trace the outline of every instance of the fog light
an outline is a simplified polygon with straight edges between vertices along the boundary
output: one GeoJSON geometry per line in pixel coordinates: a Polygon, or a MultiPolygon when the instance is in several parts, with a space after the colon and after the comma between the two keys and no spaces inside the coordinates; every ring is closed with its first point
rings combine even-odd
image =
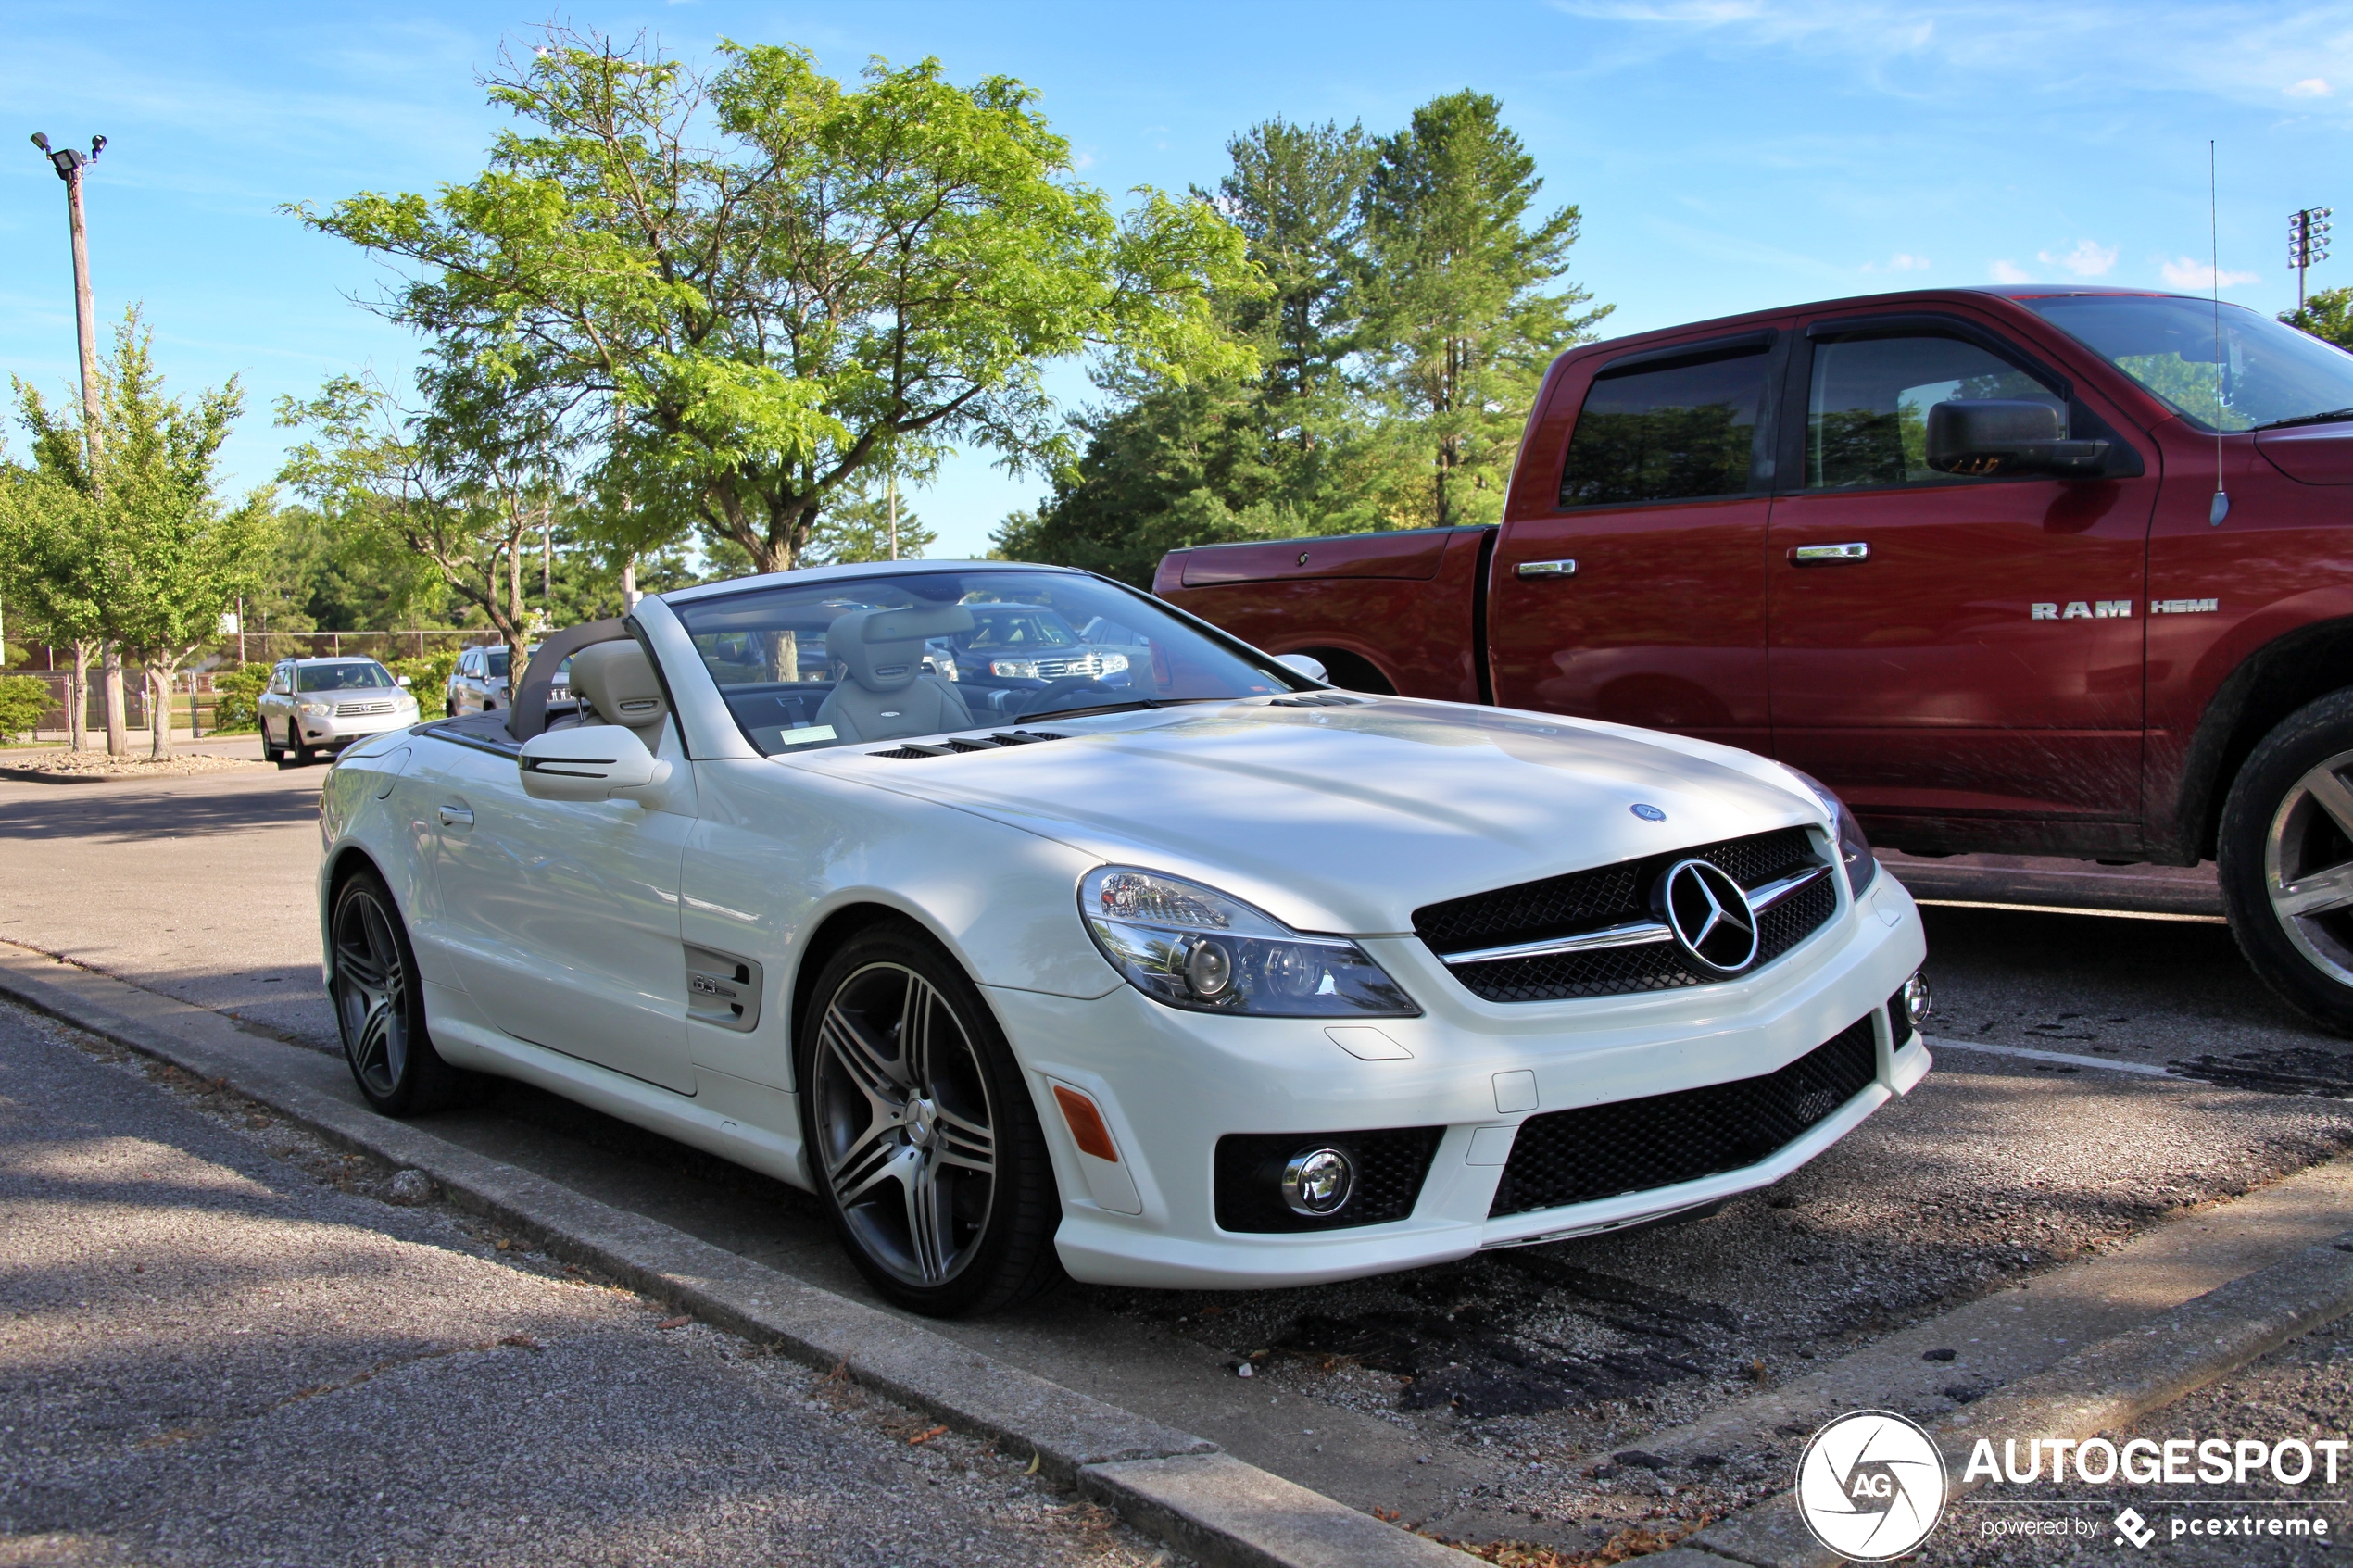
{"type": "Polygon", "coordinates": [[[1901,994],[1906,1016],[1914,1033],[1923,1033],[1931,1014],[1932,1007],[1930,987],[1923,975],[1917,972],[1906,982],[1901,994]]]}
{"type": "Polygon", "coordinates": [[[1283,1170],[1280,1185],[1285,1202],[1294,1212],[1310,1217],[1326,1217],[1340,1211],[1353,1197],[1357,1178],[1353,1160],[1344,1150],[1325,1146],[1292,1156],[1283,1170]]]}

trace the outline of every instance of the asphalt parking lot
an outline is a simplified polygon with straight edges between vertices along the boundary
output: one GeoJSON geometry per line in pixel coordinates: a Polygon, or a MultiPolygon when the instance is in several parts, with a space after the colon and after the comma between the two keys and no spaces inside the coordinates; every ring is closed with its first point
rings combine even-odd
{"type": "MultiPolygon", "coordinates": [[[[1780,1417],[1671,1465],[1617,1461],[1671,1427],[1714,1420],[1728,1433],[1761,1400],[1975,1302],[2031,1303],[2035,1335],[1963,1343],[1905,1386],[1902,1407],[1930,1418],[2127,1321],[2133,1311],[2042,1305],[2070,1266],[2090,1267],[2187,1215],[2234,1215],[2231,1202],[2353,1146],[2353,1104],[2315,1093],[2353,1083],[2353,1045],[2314,1032],[2271,1001],[2212,920],[1931,907],[1928,912],[1939,1065],[1927,1083],[1791,1180],[1692,1225],[1486,1255],[1453,1265],[1340,1286],[1242,1295],[1066,1288],[1022,1311],[946,1329],[965,1343],[1069,1386],[1213,1438],[1244,1459],[1353,1504],[1470,1539],[1520,1538],[1574,1549],[1628,1543],[1786,1484],[1786,1441],[1804,1423],[1780,1417]]],[[[165,781],[80,785],[0,784],[0,936],[249,1021],[276,1035],[332,1049],[309,901],[319,769],[283,772],[253,768],[165,781]]],[[[787,1188],[530,1090],[502,1085],[477,1105],[434,1119],[436,1133],[842,1293],[866,1298],[808,1199],[787,1188]]],[[[2301,1373],[2343,1394],[2336,1362],[2301,1373]]]]}

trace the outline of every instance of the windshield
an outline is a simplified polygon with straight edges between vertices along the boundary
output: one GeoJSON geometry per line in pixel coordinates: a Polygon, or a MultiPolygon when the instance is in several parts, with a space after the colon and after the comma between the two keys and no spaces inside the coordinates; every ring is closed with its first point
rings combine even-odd
{"type": "Polygon", "coordinates": [[[396,684],[388,671],[374,660],[351,660],[326,664],[297,666],[296,690],[303,692],[324,692],[390,687],[396,684]]]}
{"type": "Polygon", "coordinates": [[[2020,302],[2100,355],[2185,418],[2208,431],[2240,432],[2332,415],[2353,419],[2353,355],[2282,322],[2229,303],[2220,307],[2219,351],[2215,304],[2183,296],[2071,295],[2024,298],[2020,302]]]}
{"type": "Polygon", "coordinates": [[[831,579],[697,599],[674,608],[747,737],[766,755],[979,729],[1012,729],[1086,710],[1273,695],[1306,685],[1270,659],[1177,621],[1143,596],[1092,578],[1066,573],[1003,568],[831,579]],[[1117,648],[1083,643],[1073,628],[1099,621],[1126,634],[1117,648]]]}

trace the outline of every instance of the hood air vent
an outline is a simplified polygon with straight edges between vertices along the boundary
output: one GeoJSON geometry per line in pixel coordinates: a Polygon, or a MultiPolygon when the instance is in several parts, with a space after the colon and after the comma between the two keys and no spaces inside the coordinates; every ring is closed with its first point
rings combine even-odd
{"type": "Polygon", "coordinates": [[[1058,733],[1019,730],[1011,732],[997,732],[986,736],[957,736],[938,745],[909,743],[895,748],[869,754],[874,757],[901,759],[914,759],[1002,748],[1066,738],[1058,733]]]}

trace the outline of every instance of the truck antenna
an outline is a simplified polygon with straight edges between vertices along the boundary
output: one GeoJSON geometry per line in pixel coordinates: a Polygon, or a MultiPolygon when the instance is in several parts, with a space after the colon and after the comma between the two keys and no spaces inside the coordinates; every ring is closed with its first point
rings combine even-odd
{"type": "Polygon", "coordinates": [[[2230,511],[2230,501],[2224,485],[2222,433],[2221,420],[2227,372],[2220,325],[2219,291],[2219,207],[2215,142],[2209,138],[2209,282],[2212,304],[2214,330],[2213,352],[2216,370],[2218,408],[2215,424],[2216,461],[2216,490],[2209,508],[2209,526],[2221,526],[2230,511]]]}

